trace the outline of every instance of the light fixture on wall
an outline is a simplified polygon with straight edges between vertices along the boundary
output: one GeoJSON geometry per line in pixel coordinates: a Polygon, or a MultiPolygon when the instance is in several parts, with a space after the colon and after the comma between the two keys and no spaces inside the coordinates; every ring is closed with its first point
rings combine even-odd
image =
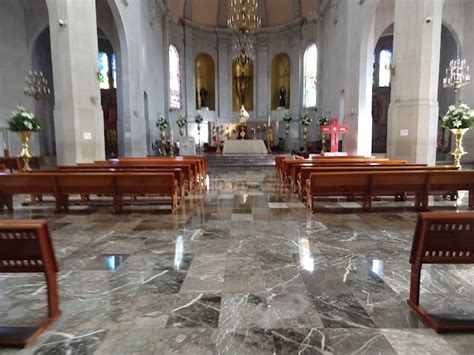
{"type": "Polygon", "coordinates": [[[230,0],[230,15],[227,23],[229,29],[237,33],[238,38],[234,41],[233,48],[233,60],[238,62],[244,66],[254,60],[254,52],[253,41],[249,36],[258,31],[261,27],[262,21],[258,13],[258,0],[230,0]]]}
{"type": "Polygon", "coordinates": [[[464,86],[470,83],[470,67],[466,64],[466,60],[462,59],[458,57],[459,58],[451,60],[448,68],[446,68],[446,73],[443,79],[443,88],[452,88],[455,92],[464,86]]]}

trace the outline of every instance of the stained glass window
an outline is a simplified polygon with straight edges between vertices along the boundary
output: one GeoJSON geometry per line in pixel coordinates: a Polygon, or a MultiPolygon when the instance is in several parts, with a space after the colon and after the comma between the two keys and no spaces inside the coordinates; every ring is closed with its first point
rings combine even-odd
{"type": "Polygon", "coordinates": [[[109,75],[109,70],[108,55],[104,52],[99,52],[98,56],[99,76],[99,84],[101,89],[108,89],[110,88],[109,75]]]}
{"type": "Polygon", "coordinates": [[[116,65],[116,58],[115,54],[112,54],[112,68],[113,82],[113,86],[116,90],[117,86],[117,82],[116,65]]]}
{"type": "Polygon", "coordinates": [[[392,55],[391,51],[387,50],[383,50],[380,52],[379,63],[379,87],[388,87],[390,86],[391,78],[391,73],[390,69],[392,57],[392,55]]]}
{"type": "Polygon", "coordinates": [[[317,103],[317,48],[315,44],[310,44],[312,45],[308,46],[304,54],[303,62],[304,72],[304,97],[303,104],[304,108],[312,108],[316,107],[317,103]]]}
{"type": "Polygon", "coordinates": [[[179,53],[176,47],[170,44],[169,49],[169,63],[170,97],[170,109],[181,109],[181,98],[180,75],[180,60],[179,53]]]}

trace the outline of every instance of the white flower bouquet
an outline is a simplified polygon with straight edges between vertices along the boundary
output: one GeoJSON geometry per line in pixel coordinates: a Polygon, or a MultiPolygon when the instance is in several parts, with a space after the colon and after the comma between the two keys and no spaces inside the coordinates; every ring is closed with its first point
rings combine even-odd
{"type": "Polygon", "coordinates": [[[474,124],[474,114],[472,110],[470,110],[469,106],[464,104],[455,105],[449,106],[447,114],[443,117],[442,122],[442,127],[450,129],[460,129],[471,128],[474,124]]]}
{"type": "Polygon", "coordinates": [[[13,132],[39,132],[41,129],[41,125],[39,120],[34,114],[30,112],[25,108],[21,106],[18,106],[16,111],[13,111],[10,115],[9,119],[7,121],[8,129],[13,132]]]}

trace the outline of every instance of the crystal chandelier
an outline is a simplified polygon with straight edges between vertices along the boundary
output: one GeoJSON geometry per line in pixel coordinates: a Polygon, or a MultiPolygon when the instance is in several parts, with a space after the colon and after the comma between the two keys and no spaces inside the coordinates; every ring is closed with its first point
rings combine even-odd
{"type": "Polygon", "coordinates": [[[50,95],[50,90],[48,87],[48,82],[41,70],[40,72],[30,70],[28,75],[25,78],[24,94],[31,97],[37,101],[50,95]]]}
{"type": "Polygon", "coordinates": [[[443,88],[451,88],[457,91],[465,85],[469,84],[470,80],[470,71],[469,66],[466,65],[466,60],[458,58],[450,61],[449,68],[446,69],[446,73],[443,79],[443,88]]]}
{"type": "Polygon", "coordinates": [[[227,23],[229,28],[230,29],[243,35],[246,35],[254,33],[260,29],[262,21],[258,13],[258,0],[231,0],[230,7],[230,16],[227,23]]]}
{"type": "Polygon", "coordinates": [[[253,41],[249,36],[257,31],[261,28],[262,21],[258,13],[258,0],[231,0],[230,5],[230,16],[227,23],[229,28],[230,29],[238,34],[238,36],[233,45],[233,60],[244,66],[254,60],[254,52],[253,41]]]}
{"type": "Polygon", "coordinates": [[[239,36],[235,41],[233,45],[233,60],[239,63],[244,66],[251,62],[255,59],[254,54],[253,46],[253,42],[251,38],[247,36],[239,36]]]}

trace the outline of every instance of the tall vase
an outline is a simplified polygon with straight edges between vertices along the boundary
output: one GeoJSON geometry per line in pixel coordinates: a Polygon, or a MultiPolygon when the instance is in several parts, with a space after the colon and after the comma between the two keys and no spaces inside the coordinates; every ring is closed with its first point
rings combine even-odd
{"type": "Polygon", "coordinates": [[[306,146],[307,136],[308,130],[308,126],[303,126],[303,144],[305,148],[307,148],[306,146]]]}
{"type": "Polygon", "coordinates": [[[464,150],[462,146],[462,141],[464,134],[470,129],[468,128],[454,128],[449,130],[453,133],[455,140],[455,148],[453,152],[451,152],[451,156],[452,154],[454,158],[454,163],[457,167],[461,168],[461,162],[460,162],[463,155],[467,154],[464,150]]]}
{"type": "Polygon", "coordinates": [[[22,149],[20,155],[20,156],[23,160],[23,170],[26,171],[30,171],[32,170],[29,164],[29,161],[32,156],[31,155],[29,151],[29,145],[30,139],[32,132],[30,131],[19,131],[17,133],[21,140],[22,144],[22,149]]]}
{"type": "Polygon", "coordinates": [[[179,127],[179,132],[181,137],[185,136],[184,135],[184,127],[179,127]]]}
{"type": "Polygon", "coordinates": [[[290,125],[290,121],[286,121],[285,128],[286,137],[285,142],[285,151],[288,152],[289,148],[289,143],[290,125]]]}
{"type": "Polygon", "coordinates": [[[200,138],[201,134],[201,127],[200,123],[197,124],[198,136],[198,153],[200,156],[201,152],[201,142],[200,138]]]}
{"type": "Polygon", "coordinates": [[[166,132],[165,130],[161,130],[160,132],[162,147],[162,156],[165,157],[167,156],[166,147],[166,132]]]}
{"type": "Polygon", "coordinates": [[[326,148],[326,137],[323,133],[323,135],[321,135],[321,143],[322,145],[321,149],[321,153],[325,152],[326,148]]]}

